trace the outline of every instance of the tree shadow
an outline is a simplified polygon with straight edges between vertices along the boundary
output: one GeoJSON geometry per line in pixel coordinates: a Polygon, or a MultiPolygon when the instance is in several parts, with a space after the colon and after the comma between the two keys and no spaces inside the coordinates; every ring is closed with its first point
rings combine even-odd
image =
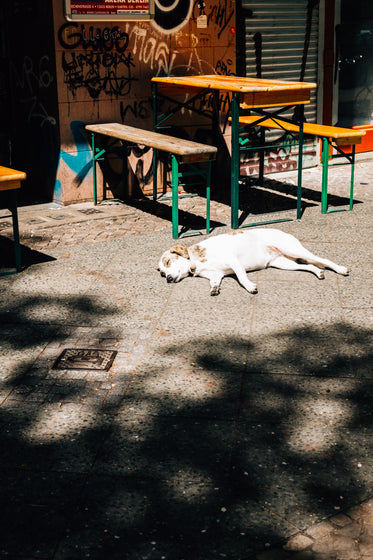
{"type": "MultiPolygon", "coordinates": [[[[22,268],[24,269],[36,264],[54,261],[56,259],[44,253],[39,252],[24,245],[21,245],[21,260],[22,268]]],[[[0,236],[0,252],[1,256],[0,275],[3,270],[14,268],[15,264],[14,242],[6,237],[0,236]]]]}
{"type": "Polygon", "coordinates": [[[52,368],[42,373],[52,386],[43,398],[38,395],[37,371],[32,372],[34,387],[23,397],[16,389],[31,380],[31,372],[8,382],[13,391],[2,403],[0,414],[3,483],[0,489],[7,513],[2,529],[1,553],[8,558],[46,558],[56,560],[76,560],[84,558],[123,560],[173,558],[215,560],[219,557],[250,560],[268,544],[280,544],[292,534],[368,498],[373,473],[369,470],[372,416],[371,331],[337,323],[325,329],[311,328],[272,333],[266,341],[231,336],[190,338],[179,344],[154,344],[152,357],[131,377],[120,373],[112,380],[117,389],[115,400],[108,386],[106,398],[95,398],[95,392],[104,390],[102,384],[89,387],[88,381],[54,376],[52,368]],[[62,397],[64,385],[72,389],[62,397]],[[61,394],[54,390],[57,383],[61,385],[61,394]]]}

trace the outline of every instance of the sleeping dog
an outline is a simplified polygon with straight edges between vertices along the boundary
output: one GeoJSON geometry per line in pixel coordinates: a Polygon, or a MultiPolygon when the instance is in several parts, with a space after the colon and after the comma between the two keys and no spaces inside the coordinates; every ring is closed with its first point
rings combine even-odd
{"type": "Polygon", "coordinates": [[[235,274],[241,285],[250,293],[257,293],[257,286],[247,278],[246,271],[253,271],[272,267],[285,270],[302,270],[312,272],[320,279],[324,279],[324,268],[328,268],[342,275],[348,275],[349,271],[346,267],[338,265],[327,259],[319,257],[309,251],[293,236],[276,229],[266,228],[261,228],[244,231],[236,230],[231,233],[214,236],[188,247],[181,245],[174,246],[163,254],[159,262],[158,269],[170,284],[176,282],[189,275],[200,276],[210,280],[210,294],[214,296],[219,294],[222,280],[225,275],[235,274]]]}

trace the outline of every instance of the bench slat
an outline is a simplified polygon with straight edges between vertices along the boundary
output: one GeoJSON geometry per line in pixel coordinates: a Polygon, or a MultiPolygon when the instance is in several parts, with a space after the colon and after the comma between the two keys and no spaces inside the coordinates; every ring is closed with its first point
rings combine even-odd
{"type": "MultiPolygon", "coordinates": [[[[97,204],[96,162],[106,153],[106,149],[97,150],[94,146],[94,135],[98,134],[117,139],[124,142],[148,147],[170,153],[172,157],[171,174],[172,202],[172,234],[174,238],[179,238],[178,191],[180,180],[186,173],[179,171],[181,163],[191,164],[203,161],[205,169],[195,169],[187,174],[197,174],[205,178],[206,182],[206,232],[210,233],[210,194],[212,161],[216,158],[217,151],[216,147],[181,139],[155,132],[116,123],[103,123],[88,125],[84,128],[92,133],[93,155],[93,192],[94,204],[97,204]]],[[[153,199],[156,200],[157,188],[157,161],[153,161],[153,199]]],[[[157,152],[153,151],[153,156],[157,156],[157,152]]]]}
{"type": "MultiPolygon", "coordinates": [[[[338,145],[348,145],[361,143],[362,138],[366,133],[365,131],[339,127],[309,123],[304,123],[303,129],[304,133],[320,137],[333,138],[338,145]]],[[[293,123],[289,123],[278,118],[274,119],[267,119],[256,125],[267,128],[282,129],[292,132],[299,132],[299,126],[293,123]]],[[[238,121],[242,124],[252,124],[259,118],[256,116],[241,116],[238,121]]]]}
{"type": "Polygon", "coordinates": [[[216,158],[217,148],[215,147],[169,136],[163,134],[116,123],[108,123],[104,124],[87,125],[85,128],[92,132],[116,138],[120,140],[148,146],[152,148],[172,153],[182,157],[183,161],[187,162],[198,161],[208,161],[216,158]]]}

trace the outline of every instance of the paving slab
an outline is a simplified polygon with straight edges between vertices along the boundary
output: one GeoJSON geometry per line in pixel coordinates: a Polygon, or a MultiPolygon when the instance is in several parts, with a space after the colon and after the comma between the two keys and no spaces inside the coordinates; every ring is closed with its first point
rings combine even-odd
{"type": "MultiPolygon", "coordinates": [[[[211,298],[206,279],[189,278],[169,286],[154,268],[162,252],[176,243],[171,237],[170,202],[134,201],[129,205],[110,202],[94,207],[89,203],[66,208],[49,205],[20,208],[20,226],[25,268],[20,274],[0,277],[1,346],[0,379],[1,494],[7,515],[1,526],[0,558],[15,560],[81,560],[85,558],[124,560],[205,560],[372,559],[372,347],[371,252],[373,175],[371,162],[360,159],[356,171],[355,211],[320,214],[320,169],[305,170],[304,211],[301,221],[285,222],[275,226],[296,236],[311,250],[352,268],[350,277],[340,277],[328,270],[323,281],[308,273],[267,270],[250,274],[260,290],[257,295],[248,294],[232,276],[224,279],[220,296],[211,298]],[[55,368],[57,359],[66,351],[75,351],[75,360],[84,359],[84,367],[55,368]],[[94,352],[116,352],[112,366],[99,370],[94,352]]],[[[296,175],[287,174],[283,200],[278,180],[268,183],[271,197],[259,192],[261,199],[293,207],[296,175]]],[[[213,235],[230,230],[229,202],[212,196],[213,235]]],[[[198,197],[180,200],[182,224],[196,213],[202,226],[206,200],[198,197]]],[[[331,207],[345,197],[342,182],[346,171],[342,166],[330,173],[331,207]]],[[[11,223],[0,215],[1,241],[11,248],[11,223]]],[[[242,206],[250,221],[250,191],[241,184],[242,206]]],[[[183,238],[186,246],[201,240],[204,236],[183,238]]]]}

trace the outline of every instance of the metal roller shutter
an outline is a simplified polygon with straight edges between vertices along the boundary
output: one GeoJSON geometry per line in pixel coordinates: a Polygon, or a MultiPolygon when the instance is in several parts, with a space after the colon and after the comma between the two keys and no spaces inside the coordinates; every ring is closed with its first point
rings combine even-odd
{"type": "MultiPolygon", "coordinates": [[[[246,76],[271,79],[317,82],[318,56],[319,6],[319,0],[242,0],[242,6],[245,17],[245,56],[246,76]]],[[[317,122],[317,90],[313,90],[311,97],[311,103],[305,106],[305,117],[308,122],[317,122]]],[[[307,165],[316,164],[316,156],[315,143],[313,142],[313,157],[310,151],[305,163],[307,165]]],[[[278,133],[272,132],[267,135],[268,140],[278,137],[278,133]]],[[[284,113],[291,117],[294,110],[284,113]]]]}

